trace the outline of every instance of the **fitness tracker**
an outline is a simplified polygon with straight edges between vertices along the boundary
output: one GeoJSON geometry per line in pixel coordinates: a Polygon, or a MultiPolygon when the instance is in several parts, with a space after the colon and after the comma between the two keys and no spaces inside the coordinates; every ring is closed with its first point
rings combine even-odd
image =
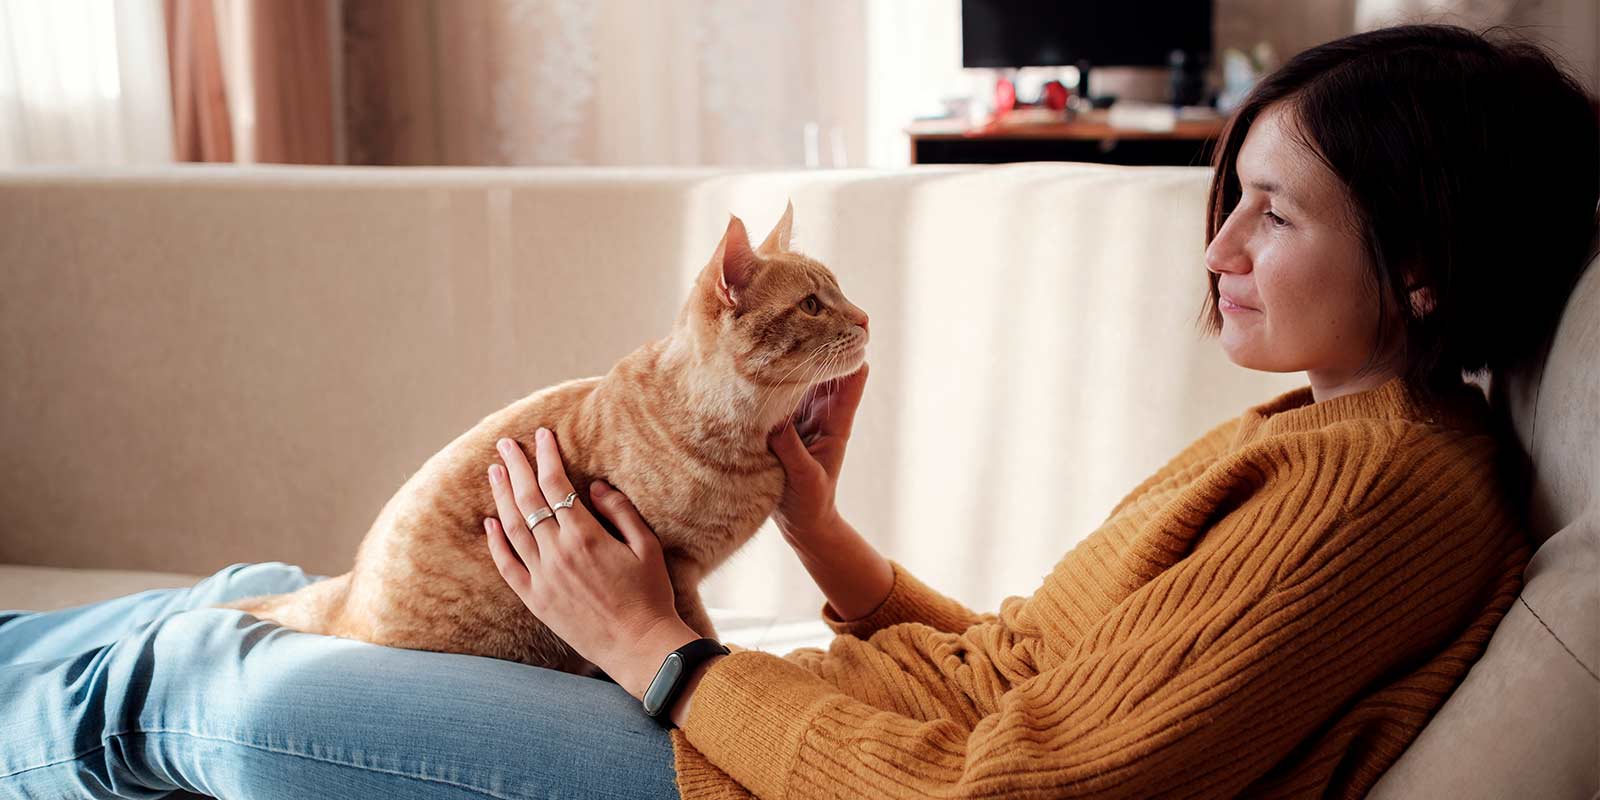
{"type": "Polygon", "coordinates": [[[669,711],[691,672],[709,657],[721,654],[730,654],[729,649],[713,638],[701,638],[683,645],[667,655],[643,695],[642,702],[645,713],[662,726],[668,728],[675,727],[669,711]]]}

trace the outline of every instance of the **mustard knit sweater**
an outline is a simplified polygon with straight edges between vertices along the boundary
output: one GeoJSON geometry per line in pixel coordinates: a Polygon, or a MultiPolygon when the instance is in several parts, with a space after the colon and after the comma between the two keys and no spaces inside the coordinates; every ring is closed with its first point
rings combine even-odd
{"type": "Polygon", "coordinates": [[[1442,402],[1426,406],[1400,378],[1374,389],[1313,404],[1309,386],[1282,395],[1214,428],[1133,490],[1095,531],[1061,558],[1030,597],[1008,596],[997,613],[978,614],[923,584],[895,561],[892,593],[865,618],[844,622],[824,603],[822,617],[837,634],[827,649],[800,648],[782,657],[738,646],[704,673],[683,728],[671,732],[682,798],[986,798],[1302,796],[1360,797],[1392,764],[1463,677],[1519,591],[1530,547],[1497,479],[1495,441],[1482,392],[1466,383],[1442,402]]]}

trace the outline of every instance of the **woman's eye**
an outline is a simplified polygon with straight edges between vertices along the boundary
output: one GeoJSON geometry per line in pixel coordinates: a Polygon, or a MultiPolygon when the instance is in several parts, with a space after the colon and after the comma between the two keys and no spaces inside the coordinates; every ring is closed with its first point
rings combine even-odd
{"type": "Polygon", "coordinates": [[[1274,227],[1283,227],[1286,225],[1286,221],[1271,211],[1264,212],[1264,216],[1272,219],[1274,227]]]}
{"type": "Polygon", "coordinates": [[[821,306],[819,299],[814,295],[809,295],[801,301],[800,306],[802,310],[811,315],[820,314],[821,306]]]}

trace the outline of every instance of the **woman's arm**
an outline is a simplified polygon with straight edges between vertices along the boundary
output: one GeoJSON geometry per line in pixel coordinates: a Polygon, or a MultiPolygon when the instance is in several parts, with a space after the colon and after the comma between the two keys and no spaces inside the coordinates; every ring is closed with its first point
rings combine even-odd
{"type": "Polygon", "coordinates": [[[827,619],[829,608],[837,621],[852,621],[862,619],[884,604],[895,582],[894,570],[891,564],[845,520],[836,514],[832,522],[806,539],[789,543],[827,600],[823,614],[827,619]]]}
{"type": "Polygon", "coordinates": [[[835,506],[835,494],[847,444],[869,371],[866,365],[824,391],[814,394],[800,411],[798,423],[786,423],[771,434],[769,445],[785,469],[786,486],[773,520],[827,599],[820,613],[833,632],[867,638],[881,628],[904,622],[918,622],[949,632],[962,632],[971,625],[996,619],[994,614],[977,614],[912,577],[903,567],[883,556],[843,518],[835,506]]]}
{"type": "MultiPolygon", "coordinates": [[[[1246,548],[1215,547],[1194,553],[1126,597],[1082,637],[1086,643],[1015,686],[980,686],[973,697],[996,694],[967,713],[932,702],[912,704],[915,715],[862,702],[800,664],[760,651],[733,652],[707,667],[679,718],[683,735],[707,760],[759,797],[865,796],[896,798],[979,795],[998,798],[1142,797],[1173,793],[1231,796],[1277,776],[1309,786],[1328,786],[1345,747],[1401,747],[1427,717],[1428,698],[1459,679],[1486,643],[1491,626],[1475,626],[1457,638],[1463,621],[1503,612],[1516,593],[1509,585],[1483,608],[1485,581],[1515,580],[1526,557],[1501,564],[1499,557],[1411,515],[1327,514],[1284,546],[1304,545],[1299,568],[1283,573],[1261,570],[1244,580],[1246,548]],[[1318,732],[1357,701],[1367,708],[1368,731],[1318,732]],[[1352,735],[1386,737],[1352,744],[1352,735]]],[[[880,642],[887,662],[900,662],[928,643],[897,636],[880,642]]],[[[1267,507],[1249,520],[1274,519],[1288,508],[1267,507]]]]}
{"type": "Polygon", "coordinates": [[[829,605],[847,621],[864,617],[884,603],[894,583],[893,568],[836,510],[835,494],[845,452],[870,368],[865,363],[857,372],[810,396],[798,415],[798,423],[788,420],[771,434],[769,445],[785,470],[785,489],[773,517],[779,529],[826,598],[829,605]]]}

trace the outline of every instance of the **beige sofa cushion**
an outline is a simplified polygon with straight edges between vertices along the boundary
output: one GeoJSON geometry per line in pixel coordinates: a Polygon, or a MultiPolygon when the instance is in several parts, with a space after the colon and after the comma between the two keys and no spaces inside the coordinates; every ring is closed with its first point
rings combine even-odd
{"type": "Polygon", "coordinates": [[[53,610],[108,599],[151,589],[185,587],[199,580],[197,576],[166,572],[21,566],[0,564],[0,610],[53,610]]]}
{"type": "Polygon", "coordinates": [[[1600,261],[1594,261],[1575,290],[1545,360],[1496,380],[1494,400],[1510,411],[1517,433],[1536,469],[1531,513],[1535,534],[1549,536],[1528,567],[1522,596],[1503,620],[1482,657],[1414,743],[1375,786],[1371,798],[1447,797],[1456,800],[1503,798],[1590,798],[1600,791],[1600,357],[1600,261]]]}

